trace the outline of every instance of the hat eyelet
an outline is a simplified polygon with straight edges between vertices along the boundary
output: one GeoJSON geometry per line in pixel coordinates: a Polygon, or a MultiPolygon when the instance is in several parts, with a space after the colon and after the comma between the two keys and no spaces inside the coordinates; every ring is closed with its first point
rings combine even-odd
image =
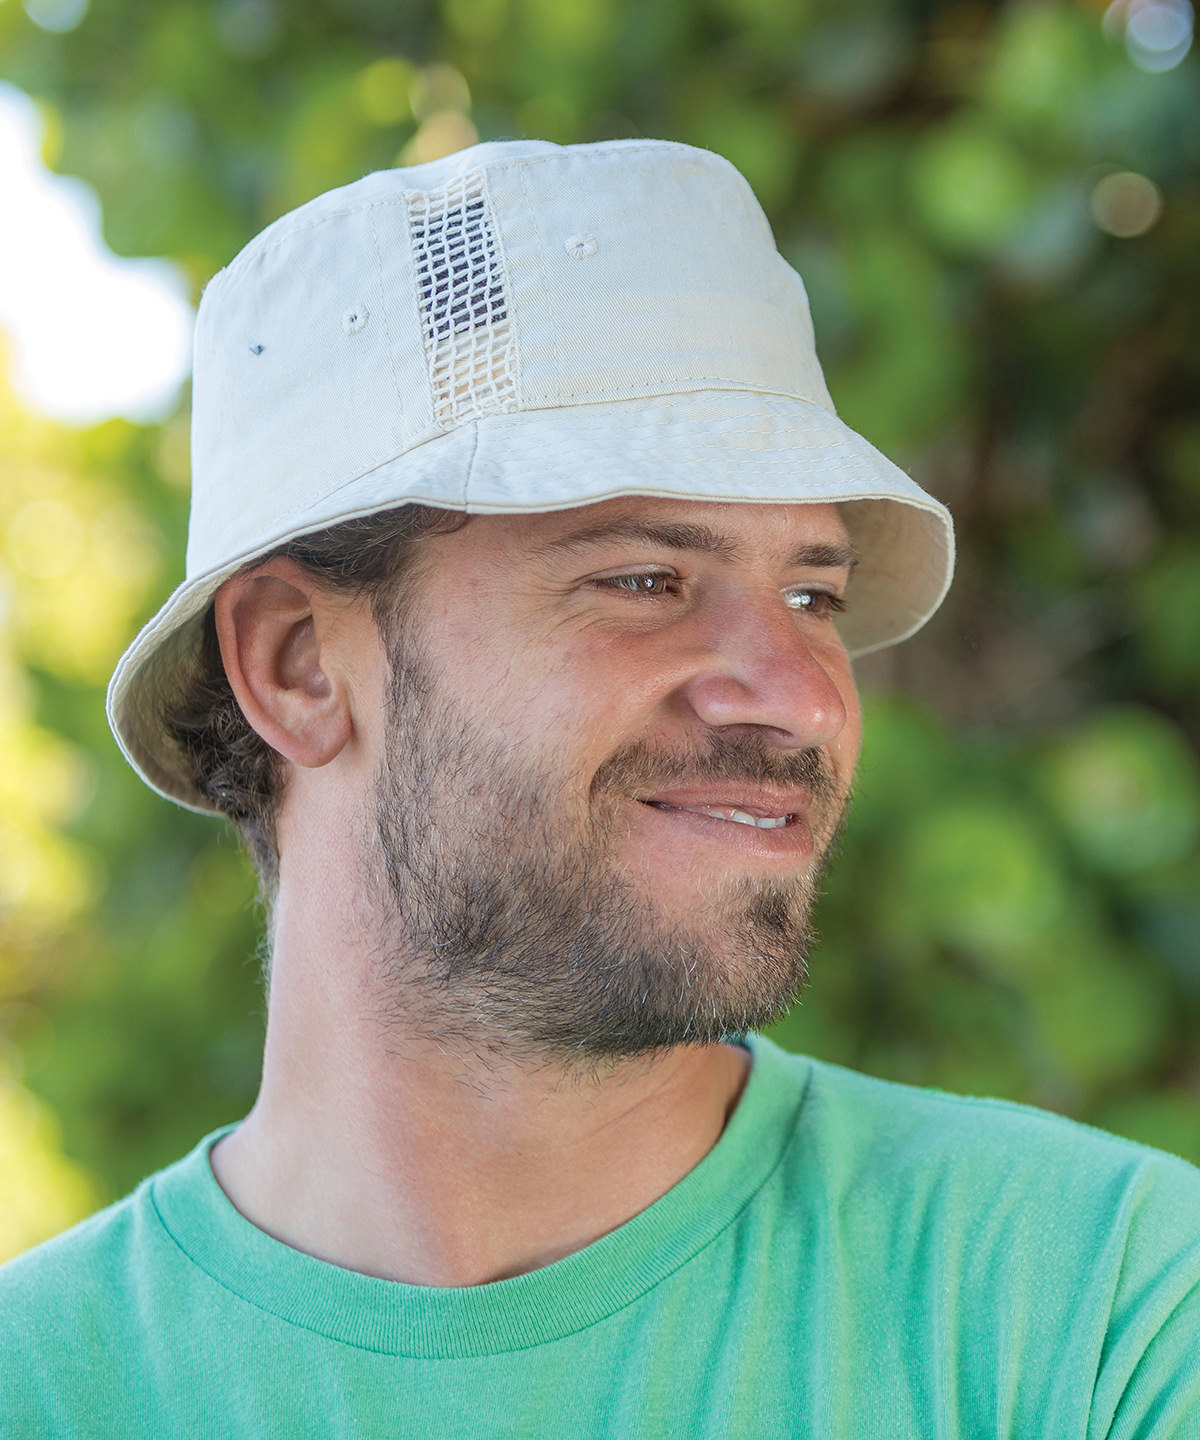
{"type": "Polygon", "coordinates": [[[597,253],[598,243],[594,236],[576,236],[567,240],[564,247],[572,259],[579,260],[589,258],[597,253]]]}
{"type": "Polygon", "coordinates": [[[364,305],[356,305],[343,316],[342,322],[343,328],[347,334],[357,333],[365,327],[369,319],[369,309],[364,305]]]}

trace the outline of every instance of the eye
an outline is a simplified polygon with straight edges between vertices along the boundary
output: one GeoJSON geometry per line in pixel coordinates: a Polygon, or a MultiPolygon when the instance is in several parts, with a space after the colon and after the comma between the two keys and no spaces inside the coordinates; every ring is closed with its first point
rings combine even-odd
{"type": "Polygon", "coordinates": [[[799,613],[810,614],[823,619],[827,619],[846,610],[847,604],[843,598],[831,592],[823,590],[797,587],[783,592],[784,601],[788,608],[799,613]]]}
{"type": "Polygon", "coordinates": [[[594,579],[591,583],[600,588],[619,591],[624,593],[654,597],[663,596],[673,593],[671,587],[678,584],[678,577],[669,573],[643,572],[601,577],[594,579]]]}

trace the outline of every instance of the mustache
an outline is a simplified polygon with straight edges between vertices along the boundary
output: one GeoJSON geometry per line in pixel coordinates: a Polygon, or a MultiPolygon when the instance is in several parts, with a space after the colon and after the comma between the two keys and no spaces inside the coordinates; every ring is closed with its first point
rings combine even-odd
{"type": "Polygon", "coordinates": [[[816,804],[843,798],[824,751],[814,748],[786,752],[770,746],[761,735],[751,733],[728,735],[713,731],[700,748],[687,753],[665,750],[637,742],[621,748],[601,764],[592,780],[591,794],[629,797],[649,789],[698,781],[743,782],[807,790],[816,804]]]}

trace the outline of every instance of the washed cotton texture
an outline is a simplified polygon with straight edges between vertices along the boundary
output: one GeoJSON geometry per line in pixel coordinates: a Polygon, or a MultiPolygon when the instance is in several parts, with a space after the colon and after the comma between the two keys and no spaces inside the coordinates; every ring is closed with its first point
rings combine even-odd
{"type": "Polygon", "coordinates": [[[580,1252],[532,1274],[464,1290],[413,1287],[352,1273],[294,1251],[249,1225],[221,1194],[207,1159],[220,1131],[109,1211],[0,1270],[0,1433],[8,1440],[170,1436],[225,1440],[278,1435],[472,1440],[640,1436],[904,1440],[1185,1440],[1200,1431],[1200,1174],[1185,1162],[1036,1110],[898,1086],[783,1052],[763,1038],[749,1037],[754,1064],[745,1093],[722,1138],[702,1163],[645,1212],[580,1252]]]}

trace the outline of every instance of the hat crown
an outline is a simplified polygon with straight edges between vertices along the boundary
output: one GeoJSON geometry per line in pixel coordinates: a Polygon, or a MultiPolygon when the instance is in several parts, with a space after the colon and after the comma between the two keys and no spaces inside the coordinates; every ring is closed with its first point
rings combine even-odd
{"type": "Polygon", "coordinates": [[[208,284],[197,321],[193,401],[193,503],[187,573],[198,574],[309,509],[314,501],[426,442],[486,416],[708,390],[749,390],[787,395],[834,410],[817,359],[804,284],[778,254],[765,216],[741,174],[719,155],[667,141],[619,141],[572,147],[524,141],[481,144],[431,164],[379,172],[317,198],[273,223],[208,284]]]}

